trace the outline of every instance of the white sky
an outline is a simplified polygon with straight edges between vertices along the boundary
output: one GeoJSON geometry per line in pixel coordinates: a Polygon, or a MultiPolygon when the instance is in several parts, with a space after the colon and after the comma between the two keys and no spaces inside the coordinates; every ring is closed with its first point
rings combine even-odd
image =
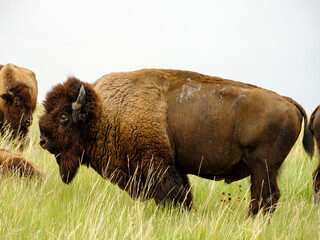
{"type": "Polygon", "coordinates": [[[143,68],[164,68],[190,70],[206,74],[254,84],[291,97],[303,105],[309,114],[319,104],[320,80],[320,0],[226,0],[222,1],[210,0],[161,0],[157,1],[125,0],[90,0],[86,1],[78,0],[1,0],[0,9],[0,64],[12,63],[31,69],[36,73],[39,86],[39,103],[43,101],[46,93],[53,85],[65,81],[68,75],[74,75],[84,81],[93,82],[103,75],[111,72],[135,70],[143,68]]]}

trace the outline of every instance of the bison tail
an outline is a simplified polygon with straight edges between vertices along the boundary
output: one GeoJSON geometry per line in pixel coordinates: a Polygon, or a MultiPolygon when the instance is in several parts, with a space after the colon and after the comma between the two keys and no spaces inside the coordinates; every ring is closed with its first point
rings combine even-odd
{"type": "Polygon", "coordinates": [[[303,107],[298,103],[292,99],[284,96],[284,97],[298,109],[303,117],[304,121],[304,130],[303,141],[302,141],[304,149],[309,156],[312,157],[314,153],[314,140],[312,131],[311,126],[311,120],[308,125],[308,118],[306,113],[303,107]]]}
{"type": "Polygon", "coordinates": [[[314,140],[312,132],[310,122],[308,126],[304,131],[303,142],[303,144],[304,148],[307,153],[310,157],[312,157],[314,153],[314,140]]]}
{"type": "Polygon", "coordinates": [[[305,149],[309,148],[310,153],[306,150],[311,157],[313,156],[314,150],[314,135],[313,128],[312,128],[315,115],[317,111],[320,107],[320,104],[312,113],[310,117],[309,123],[307,129],[306,128],[307,133],[305,135],[307,134],[308,135],[306,139],[304,137],[303,142],[305,149]],[[304,142],[306,141],[306,143],[304,142]]]}

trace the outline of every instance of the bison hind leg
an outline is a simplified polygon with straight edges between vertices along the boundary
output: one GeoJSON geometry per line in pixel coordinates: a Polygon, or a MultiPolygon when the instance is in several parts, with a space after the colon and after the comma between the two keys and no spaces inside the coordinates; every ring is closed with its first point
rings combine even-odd
{"type": "Polygon", "coordinates": [[[172,203],[175,207],[178,203],[189,210],[191,210],[193,203],[193,199],[190,184],[188,178],[185,174],[180,173],[174,166],[169,166],[162,171],[158,172],[158,177],[157,175],[155,179],[154,198],[156,203],[166,205],[168,199],[173,202],[172,203]]]}
{"type": "Polygon", "coordinates": [[[313,183],[314,199],[315,203],[320,206],[320,163],[318,167],[315,171],[314,171],[312,175],[313,179],[313,183]]]}

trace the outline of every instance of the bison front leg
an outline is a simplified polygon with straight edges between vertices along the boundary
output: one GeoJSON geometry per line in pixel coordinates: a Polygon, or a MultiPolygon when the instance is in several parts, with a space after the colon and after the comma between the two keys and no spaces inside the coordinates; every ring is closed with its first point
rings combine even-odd
{"type": "Polygon", "coordinates": [[[163,162],[160,158],[154,157],[143,168],[143,173],[145,177],[146,181],[145,188],[152,193],[149,195],[154,198],[156,203],[164,205],[170,200],[174,205],[180,204],[190,210],[193,204],[193,199],[190,184],[188,178],[185,174],[180,173],[173,165],[168,165],[163,162]]]}
{"type": "Polygon", "coordinates": [[[276,208],[276,205],[280,197],[280,191],[277,184],[277,170],[271,171],[270,167],[265,159],[265,163],[256,163],[254,167],[253,172],[251,176],[251,202],[250,207],[251,213],[254,217],[258,213],[260,209],[263,209],[263,212],[273,214],[276,208]]]}
{"type": "Polygon", "coordinates": [[[26,129],[22,129],[20,133],[19,132],[17,138],[20,143],[19,151],[20,149],[21,153],[25,148],[25,144],[27,133],[28,130],[26,129]]]}
{"type": "Polygon", "coordinates": [[[155,191],[154,198],[157,204],[165,204],[167,200],[171,200],[174,205],[180,204],[188,209],[191,209],[193,203],[190,185],[187,176],[180,173],[176,170],[174,166],[168,166],[167,168],[160,172],[158,177],[156,178],[155,185],[155,191]]]}

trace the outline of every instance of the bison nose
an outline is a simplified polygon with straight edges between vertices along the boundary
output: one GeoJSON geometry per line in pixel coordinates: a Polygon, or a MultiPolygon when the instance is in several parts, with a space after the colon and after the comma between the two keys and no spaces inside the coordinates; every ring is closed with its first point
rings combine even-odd
{"type": "Polygon", "coordinates": [[[26,126],[31,126],[33,121],[32,116],[31,118],[26,120],[25,122],[26,126]]]}
{"type": "Polygon", "coordinates": [[[44,138],[40,137],[40,143],[39,141],[40,146],[44,149],[46,149],[46,140],[44,138]]]}
{"type": "Polygon", "coordinates": [[[26,120],[26,126],[30,126],[32,123],[32,121],[28,120],[26,120]]]}

